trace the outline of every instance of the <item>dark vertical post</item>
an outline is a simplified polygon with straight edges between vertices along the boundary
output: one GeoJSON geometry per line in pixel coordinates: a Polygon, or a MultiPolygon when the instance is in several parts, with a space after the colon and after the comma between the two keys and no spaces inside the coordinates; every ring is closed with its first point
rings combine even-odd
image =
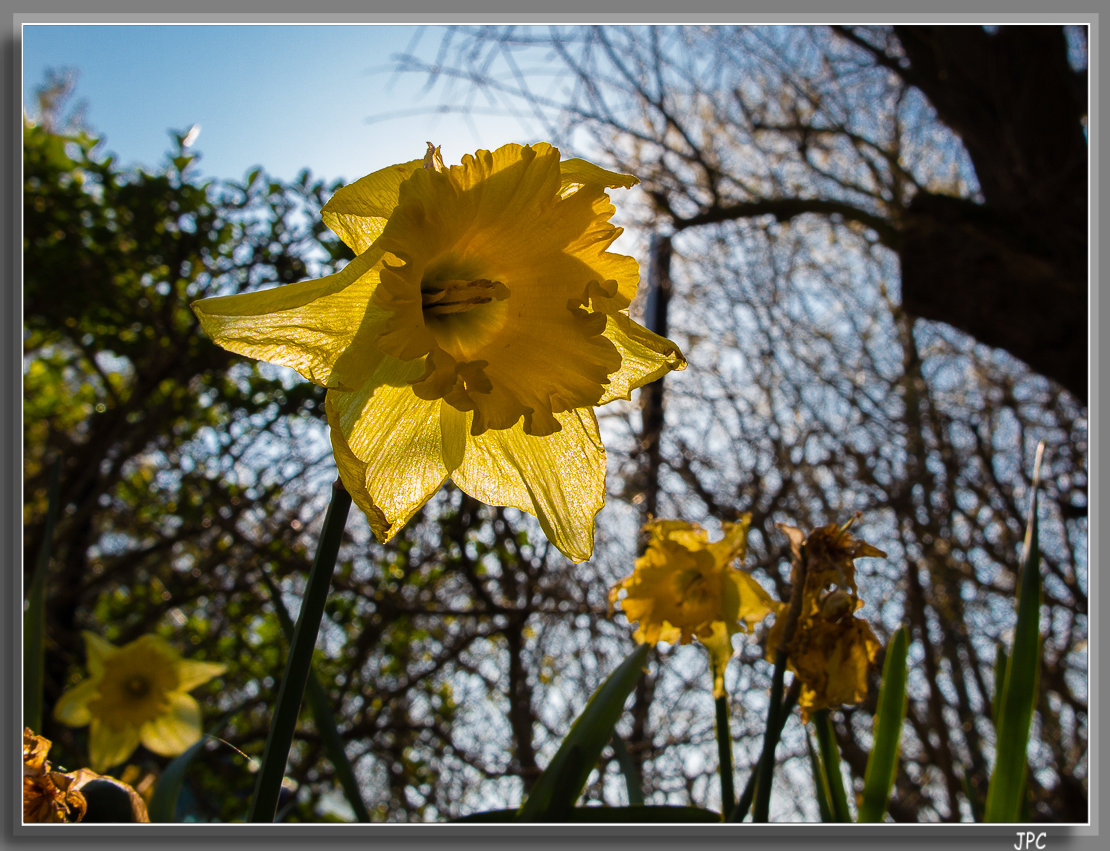
{"type": "MultiPolygon", "coordinates": [[[[658,503],[661,436],[664,424],[663,378],[640,389],[641,416],[640,463],[641,525],[657,515],[658,503]]],[[[645,327],[662,336],[666,336],[668,328],[668,307],[672,288],[670,270],[672,251],[671,235],[655,234],[651,236],[646,284],[645,327]]],[[[650,706],[653,700],[655,681],[649,673],[638,680],[631,712],[632,730],[628,742],[629,754],[642,779],[646,779],[643,769],[643,761],[650,749],[651,735],[648,725],[650,706]]],[[[641,551],[645,543],[640,540],[637,549],[641,551]]]]}
{"type": "MultiPolygon", "coordinates": [[[[656,515],[658,506],[658,484],[661,437],[664,423],[663,382],[661,378],[641,390],[641,413],[642,421],[640,445],[643,461],[642,473],[643,517],[644,521],[656,515]]],[[[672,252],[672,236],[656,233],[651,236],[644,321],[647,328],[665,338],[668,332],[668,308],[672,288],[670,268],[672,252]]]]}

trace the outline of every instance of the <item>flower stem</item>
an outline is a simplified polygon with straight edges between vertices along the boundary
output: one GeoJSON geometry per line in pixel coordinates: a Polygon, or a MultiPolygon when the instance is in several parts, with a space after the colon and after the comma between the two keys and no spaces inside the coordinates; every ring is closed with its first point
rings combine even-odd
{"type": "Polygon", "coordinates": [[[807,571],[807,555],[804,542],[799,548],[792,572],[792,591],[783,631],[776,655],[764,742],[758,765],[758,778],[756,783],[752,822],[767,823],[769,815],[769,805],[775,760],[774,755],[787,714],[784,710],[783,697],[783,687],[788,658],[788,648],[800,618],[807,571]]]}
{"type": "Polygon", "coordinates": [[[715,698],[716,714],[716,729],[719,759],[719,770],[721,789],[721,807],[722,819],[726,818],[735,806],[735,794],[733,774],[732,745],[729,729],[728,712],[728,695],[722,695],[715,698]]]}
{"type": "Polygon", "coordinates": [[[252,800],[249,822],[272,822],[275,818],[284,772],[309,674],[311,660],[351,501],[350,496],[338,480],[333,487],[333,492],[292,639],[289,655],[252,800]]]}
{"type": "MultiPolygon", "coordinates": [[[[739,799],[728,820],[733,823],[742,821],[751,806],[760,772],[762,761],[758,761],[750,774],[739,799]]],[[[782,706],[782,710],[778,713],[777,728],[779,735],[786,720],[796,705],[800,692],[800,680],[795,678],[792,682],[782,706]]]]}

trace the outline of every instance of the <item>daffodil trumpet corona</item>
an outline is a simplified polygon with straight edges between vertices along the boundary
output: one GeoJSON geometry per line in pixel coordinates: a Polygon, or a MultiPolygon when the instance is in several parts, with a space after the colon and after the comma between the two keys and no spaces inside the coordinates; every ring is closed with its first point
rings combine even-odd
{"type": "Polygon", "coordinates": [[[569,558],[581,562],[592,554],[594,518],[604,503],[605,455],[594,410],[686,364],[676,345],[632,321],[628,312],[639,282],[636,260],[607,250],[622,230],[609,222],[614,212],[607,190],[632,187],[638,180],[579,159],[560,160],[560,151],[548,144],[510,145],[465,156],[460,165],[445,166],[440,151],[430,145],[425,158],[384,168],[340,189],[322,209],[322,219],[357,255],[341,271],[324,278],[248,293],[203,299],[192,305],[206,334],[229,351],[292,368],[328,390],[325,407],[340,478],[380,540],[389,540],[449,478],[464,492],[488,504],[515,507],[536,516],[547,538],[569,558]]]}

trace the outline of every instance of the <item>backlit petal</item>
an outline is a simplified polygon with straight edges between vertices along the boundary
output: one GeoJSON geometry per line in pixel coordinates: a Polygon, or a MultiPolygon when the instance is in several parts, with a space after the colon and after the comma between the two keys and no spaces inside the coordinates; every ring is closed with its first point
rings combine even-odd
{"type": "Polygon", "coordinates": [[[87,665],[91,677],[96,678],[103,674],[105,661],[119,651],[116,647],[95,633],[86,630],[82,633],[85,645],[87,665]]]}
{"type": "Polygon", "coordinates": [[[89,764],[94,771],[102,772],[125,761],[140,744],[140,733],[138,727],[131,725],[114,726],[104,720],[95,717],[91,720],[89,738],[89,764]]]}
{"type": "Polygon", "coordinates": [[[522,428],[486,431],[481,436],[467,438],[464,459],[451,478],[463,491],[484,502],[494,505],[513,506],[537,517],[548,539],[572,561],[579,562],[589,559],[593,549],[593,521],[604,502],[605,453],[594,414],[588,410],[575,410],[554,415],[561,427],[556,433],[541,437],[526,434],[522,428]]]}
{"type": "Polygon", "coordinates": [[[446,480],[448,473],[444,460],[444,448],[439,415],[441,400],[427,401],[416,396],[408,384],[424,371],[420,361],[403,362],[387,358],[372,379],[356,392],[329,391],[326,398],[327,419],[331,427],[331,438],[341,480],[355,502],[367,515],[377,537],[383,541],[389,540],[446,480]]]}
{"type": "Polygon", "coordinates": [[[629,188],[639,183],[638,179],[631,175],[609,171],[585,160],[577,158],[571,158],[560,162],[561,187],[564,191],[575,188],[580,185],[592,185],[609,188],[629,188]]]}
{"type": "Polygon", "coordinates": [[[199,706],[194,698],[181,692],[169,696],[169,706],[166,712],[142,724],[140,730],[141,743],[148,749],[157,754],[164,756],[172,756],[182,753],[201,737],[201,715],[199,706]]]}
{"type": "Polygon", "coordinates": [[[226,670],[226,666],[222,664],[199,661],[187,660],[182,659],[174,665],[178,681],[177,688],[182,691],[188,691],[207,682],[212,679],[223,674],[226,670]]]}
{"type": "Polygon", "coordinates": [[[90,724],[91,716],[89,709],[89,702],[98,696],[98,684],[96,680],[88,679],[69,689],[62,694],[54,708],[54,718],[69,726],[78,727],[90,724]]]}
{"type": "Polygon", "coordinates": [[[380,235],[389,217],[398,203],[399,190],[402,182],[423,166],[422,159],[387,167],[364,177],[354,183],[340,188],[321,210],[321,216],[326,225],[334,232],[357,254],[363,254],[380,235]]]}
{"type": "Polygon", "coordinates": [[[669,340],[654,333],[631,319],[625,314],[608,314],[605,335],[615,346],[621,357],[621,367],[610,376],[608,385],[598,404],[605,404],[616,399],[630,399],[632,390],[653,382],[672,370],[685,370],[686,362],[676,345],[669,340]]]}
{"type": "Polygon", "coordinates": [[[193,303],[192,307],[206,333],[225,349],[260,360],[291,367],[310,381],[328,387],[355,389],[373,367],[374,357],[373,345],[384,317],[381,311],[371,306],[370,299],[379,282],[379,252],[371,251],[357,257],[339,272],[324,278],[248,293],[202,299],[193,303]]]}

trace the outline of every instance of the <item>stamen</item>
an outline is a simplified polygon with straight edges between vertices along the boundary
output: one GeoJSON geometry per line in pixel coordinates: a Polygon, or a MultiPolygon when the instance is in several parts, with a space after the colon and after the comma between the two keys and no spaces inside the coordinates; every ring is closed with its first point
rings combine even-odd
{"type": "Polygon", "coordinates": [[[503,283],[487,279],[479,279],[471,281],[453,280],[437,282],[433,284],[423,284],[421,288],[422,305],[425,316],[433,316],[438,317],[467,312],[481,305],[507,297],[508,291],[503,283]]]}

